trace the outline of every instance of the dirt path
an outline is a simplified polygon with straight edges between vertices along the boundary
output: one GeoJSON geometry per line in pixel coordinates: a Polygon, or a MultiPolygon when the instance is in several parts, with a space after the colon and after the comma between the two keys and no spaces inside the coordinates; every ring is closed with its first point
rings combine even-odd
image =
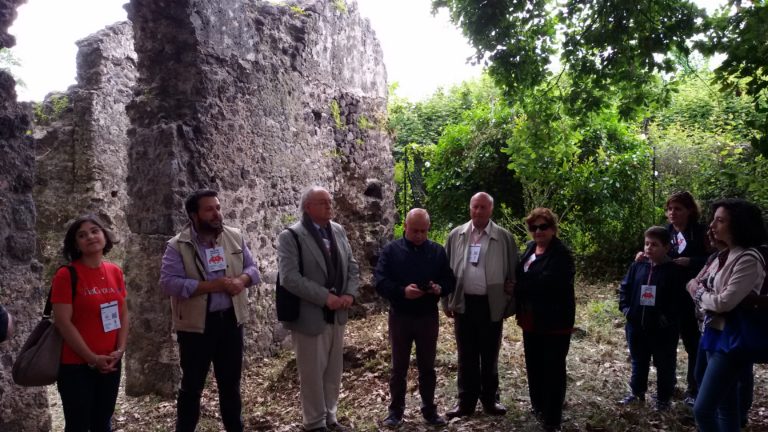
{"type": "MultiPolygon", "coordinates": [[[[695,431],[690,410],[678,398],[669,412],[659,415],[651,407],[621,408],[614,403],[626,394],[630,371],[621,316],[617,311],[613,284],[578,287],[577,325],[580,329],[574,336],[568,358],[568,390],[563,431],[695,431]]],[[[359,431],[374,431],[386,414],[388,402],[389,350],[387,339],[386,314],[377,314],[348,324],[345,369],[339,413],[341,421],[359,431]]],[[[301,431],[301,421],[295,365],[291,352],[285,352],[279,356],[257,362],[246,367],[243,386],[244,416],[247,431],[301,431]]],[[[453,420],[445,430],[454,431],[538,431],[538,426],[530,415],[521,337],[518,327],[511,320],[506,323],[500,360],[502,402],[510,409],[503,418],[485,416],[481,413],[467,419],[453,420]]],[[[176,403],[152,397],[128,398],[121,392],[115,419],[115,432],[173,431],[176,403]]],[[[456,349],[450,321],[442,316],[437,361],[437,404],[441,412],[451,408],[455,400],[456,349]]],[[[766,399],[768,372],[763,365],[756,368],[755,401],[747,431],[768,431],[768,405],[766,399]]],[[[414,362],[409,377],[409,386],[404,431],[433,431],[421,422],[414,362]]],[[[219,418],[215,385],[209,385],[205,392],[199,432],[223,431],[219,418]]],[[[678,383],[684,383],[686,355],[681,344],[678,353],[678,383]]],[[[655,389],[655,375],[652,371],[650,389],[655,389]]]]}

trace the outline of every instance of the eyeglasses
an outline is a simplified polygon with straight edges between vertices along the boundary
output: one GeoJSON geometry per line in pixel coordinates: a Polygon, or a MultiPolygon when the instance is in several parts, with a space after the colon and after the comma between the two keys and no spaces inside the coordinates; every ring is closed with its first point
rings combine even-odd
{"type": "Polygon", "coordinates": [[[529,232],[533,232],[540,231],[545,231],[551,227],[551,225],[547,223],[541,223],[543,224],[533,225],[534,224],[528,225],[529,232]]]}

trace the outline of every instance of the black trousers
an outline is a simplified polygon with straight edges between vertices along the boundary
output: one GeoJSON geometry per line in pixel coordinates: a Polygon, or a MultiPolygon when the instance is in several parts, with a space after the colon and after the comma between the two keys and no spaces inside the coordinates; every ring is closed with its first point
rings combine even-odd
{"type": "Polygon", "coordinates": [[[390,392],[391,402],[389,408],[389,412],[402,417],[405,407],[405,398],[407,386],[407,375],[412,347],[415,343],[419,390],[422,402],[421,410],[424,415],[431,415],[436,413],[434,398],[436,383],[436,375],[434,365],[436,354],[436,347],[439,330],[439,318],[437,310],[424,315],[411,316],[405,315],[396,315],[390,310],[389,317],[389,335],[392,348],[392,366],[390,380],[390,392]]]}
{"type": "Polygon", "coordinates": [[[61,364],[57,381],[57,387],[61,397],[65,423],[65,432],[111,432],[111,422],[117,398],[121,373],[121,362],[118,362],[116,372],[104,374],[84,364],[78,365],[61,364]]]}
{"type": "Polygon", "coordinates": [[[527,372],[529,392],[533,410],[540,414],[546,426],[559,426],[562,420],[562,409],[565,398],[567,381],[566,368],[566,359],[570,343],[570,334],[561,335],[557,334],[545,334],[529,332],[523,332],[524,352],[527,372]]]}
{"type": "Polygon", "coordinates": [[[471,295],[465,294],[465,312],[455,316],[455,334],[458,352],[458,377],[457,382],[459,407],[463,410],[474,412],[478,398],[485,405],[492,405],[499,400],[498,391],[499,384],[498,369],[498,359],[503,327],[503,320],[495,322],[491,321],[489,304],[487,296],[471,295]]]}
{"type": "Polygon", "coordinates": [[[694,310],[685,308],[680,320],[680,339],[682,339],[684,347],[688,357],[686,380],[687,384],[686,391],[695,398],[698,392],[698,382],[695,374],[700,338],[700,331],[698,327],[698,323],[694,310]]]}
{"type": "Polygon", "coordinates": [[[177,401],[177,413],[176,432],[194,432],[199,419],[200,409],[200,401],[205,381],[212,362],[219,395],[220,411],[225,430],[229,432],[243,432],[240,389],[243,349],[243,333],[242,326],[238,326],[233,307],[225,311],[208,313],[204,334],[177,331],[182,378],[177,401]]]}

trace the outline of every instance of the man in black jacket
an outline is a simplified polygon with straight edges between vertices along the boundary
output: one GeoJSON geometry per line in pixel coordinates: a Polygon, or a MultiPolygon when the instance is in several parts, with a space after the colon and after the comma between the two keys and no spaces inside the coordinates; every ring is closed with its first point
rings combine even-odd
{"type": "Polygon", "coordinates": [[[430,222],[427,210],[415,208],[409,212],[404,223],[404,238],[395,240],[386,245],[381,254],[375,271],[376,289],[379,294],[390,302],[389,319],[389,335],[392,348],[392,367],[390,379],[390,397],[389,414],[382,425],[392,428],[401,426],[404,411],[408,369],[411,347],[415,342],[417,363],[419,374],[419,389],[422,401],[421,412],[427,424],[441,426],[447,423],[438,413],[434,400],[436,377],[434,366],[439,325],[438,300],[454,291],[455,279],[443,247],[427,239],[430,222]]]}

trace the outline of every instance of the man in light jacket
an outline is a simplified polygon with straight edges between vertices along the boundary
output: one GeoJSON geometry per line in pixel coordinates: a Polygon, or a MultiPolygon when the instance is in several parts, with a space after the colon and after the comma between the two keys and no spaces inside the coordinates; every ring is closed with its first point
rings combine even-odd
{"type": "Polygon", "coordinates": [[[348,311],[358,294],[359,276],[358,265],[353,256],[345,231],[342,226],[332,221],[333,213],[333,202],[330,193],[322,187],[313,186],[303,191],[300,204],[303,219],[290,227],[296,234],[299,244],[288,230],[283,230],[278,239],[278,264],[281,284],[286,290],[300,298],[298,319],[282,324],[290,331],[297,362],[304,429],[308,431],[345,430],[337,421],[337,411],[343,365],[343,340],[345,325],[348,319],[348,311]]]}
{"type": "Polygon", "coordinates": [[[514,314],[513,292],[518,254],[513,235],[490,220],[493,210],[493,198],[485,192],[478,192],[471,198],[469,207],[471,220],[451,231],[446,242],[446,250],[451,267],[457,279],[455,292],[443,301],[443,307],[446,315],[454,319],[458,354],[458,400],[456,406],[445,414],[449,418],[473,415],[479,398],[485,412],[492,415],[505,415],[506,409],[499,401],[498,357],[501,341],[504,319],[514,314]]]}

